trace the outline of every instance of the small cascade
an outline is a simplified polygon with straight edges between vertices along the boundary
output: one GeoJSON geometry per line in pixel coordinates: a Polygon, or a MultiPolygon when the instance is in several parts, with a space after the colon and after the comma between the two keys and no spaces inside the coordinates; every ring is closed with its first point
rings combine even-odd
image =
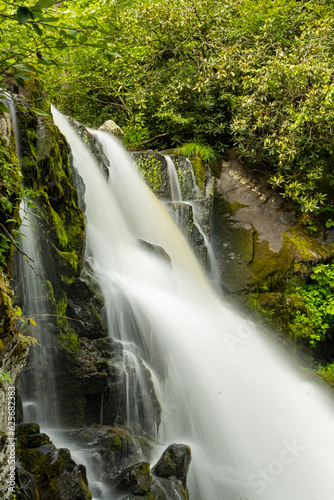
{"type": "MultiPolygon", "coordinates": [[[[216,257],[211,243],[207,231],[204,230],[200,221],[203,217],[203,202],[201,205],[201,197],[200,190],[197,184],[193,166],[189,159],[186,160],[187,169],[182,183],[189,188],[185,191],[185,199],[188,201],[183,201],[180,184],[176,167],[174,162],[170,156],[164,155],[166,159],[171,191],[171,199],[172,203],[167,204],[172,208],[171,212],[179,227],[187,233],[189,222],[189,211],[186,206],[191,207],[192,217],[192,222],[196,228],[197,232],[202,239],[202,244],[205,248],[205,253],[202,260],[205,262],[208,276],[217,291],[221,288],[220,272],[216,257]],[[189,178],[190,180],[190,190],[189,187],[189,178]]],[[[198,247],[195,251],[200,259],[203,252],[198,247]]],[[[183,172],[180,168],[180,172],[183,172]]]]}
{"type": "Polygon", "coordinates": [[[174,201],[182,201],[182,197],[180,185],[178,178],[177,172],[173,161],[170,156],[166,155],[164,155],[165,158],[167,163],[167,167],[170,184],[171,192],[171,200],[174,201]]]}
{"type": "Polygon", "coordinates": [[[207,274],[210,280],[217,291],[221,291],[221,284],[220,271],[213,247],[206,232],[204,230],[200,222],[202,208],[195,202],[188,202],[192,208],[193,212],[193,218],[194,224],[199,232],[203,239],[204,245],[206,247],[207,255],[207,274]]]}
{"type": "Polygon", "coordinates": [[[332,470],[334,442],[333,419],[334,405],[327,393],[313,381],[300,374],[287,354],[278,350],[265,333],[217,297],[180,232],[165,210],[139,178],[136,169],[118,142],[104,132],[94,132],[110,159],[111,171],[108,182],[94,160],[61,114],[53,110],[55,121],[69,141],[77,168],[86,185],[87,245],[92,256],[93,266],[105,298],[110,334],[123,336],[123,342],[136,345],[141,358],[149,368],[163,411],[159,434],[160,440],[166,443],[183,442],[191,445],[193,458],[188,482],[191,500],[213,499],[218,500],[328,500],[334,488],[332,470]],[[171,258],[171,264],[139,245],[138,239],[163,248],[171,258]],[[137,327],[119,328],[131,307],[131,322],[137,327]]]}
{"type": "Polygon", "coordinates": [[[33,415],[35,421],[46,427],[57,425],[59,421],[59,414],[57,406],[57,394],[55,383],[51,338],[52,324],[47,298],[50,292],[47,282],[44,277],[44,271],[41,259],[40,237],[38,217],[36,208],[29,208],[27,199],[21,202],[21,214],[22,224],[20,229],[22,236],[22,240],[20,246],[23,253],[33,260],[32,264],[20,254],[18,258],[16,288],[22,298],[23,317],[30,318],[37,324],[30,327],[31,335],[36,338],[39,344],[31,349],[25,375],[20,381],[19,389],[25,410],[24,419],[28,423],[33,415]]]}

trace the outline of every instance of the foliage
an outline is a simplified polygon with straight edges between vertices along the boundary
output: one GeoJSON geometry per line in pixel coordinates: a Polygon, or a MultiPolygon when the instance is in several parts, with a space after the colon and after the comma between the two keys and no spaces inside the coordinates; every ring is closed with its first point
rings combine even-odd
{"type": "Polygon", "coordinates": [[[318,348],[331,338],[334,331],[334,263],[328,264],[317,264],[313,269],[308,281],[294,276],[287,280],[282,278],[269,280],[263,287],[263,293],[253,293],[248,295],[248,304],[263,317],[289,334],[291,338],[312,348],[318,348]]]}
{"type": "Polygon", "coordinates": [[[18,234],[18,221],[15,212],[21,200],[22,190],[20,182],[21,176],[19,166],[17,161],[13,155],[4,145],[4,142],[0,136],[0,268],[5,269],[7,260],[11,254],[12,248],[12,239],[18,234]]]}
{"type": "Polygon", "coordinates": [[[8,374],[4,372],[0,372],[0,383],[2,383],[6,381],[11,382],[11,378],[8,374]]]}
{"type": "Polygon", "coordinates": [[[325,366],[321,365],[319,365],[318,370],[318,374],[327,381],[330,385],[334,386],[334,363],[330,363],[325,366]]]}
{"type": "MultiPolygon", "coordinates": [[[[56,0],[38,0],[37,2],[30,0],[19,1],[15,0],[10,2],[4,0],[0,0],[0,18],[1,22],[0,37],[0,89],[4,88],[2,81],[8,72],[14,74],[17,84],[23,88],[33,74],[43,75],[45,70],[53,66],[58,67],[64,64],[62,56],[69,49],[86,45],[98,47],[109,50],[108,46],[100,38],[104,35],[99,28],[98,20],[91,16],[85,19],[85,23],[80,23],[76,30],[72,26],[65,24],[67,20],[62,11],[55,6],[56,0]]],[[[0,110],[9,111],[4,103],[0,101],[0,110]]],[[[35,113],[46,116],[41,110],[36,108],[35,113]]]]}
{"type": "Polygon", "coordinates": [[[313,268],[311,276],[311,282],[305,286],[296,288],[296,292],[292,297],[300,300],[300,305],[296,309],[295,317],[290,326],[290,330],[293,337],[307,339],[312,346],[315,346],[317,342],[325,340],[334,323],[334,264],[319,264],[313,268]]]}
{"type": "Polygon", "coordinates": [[[240,157],[262,173],[283,196],[297,204],[304,214],[320,214],[332,209],[328,203],[333,195],[333,98],[334,94],[333,65],[334,52],[333,47],[334,25],[331,2],[324,1],[290,0],[266,1],[244,0],[217,2],[213,0],[171,0],[165,3],[154,0],[123,2],[79,2],[63,2],[68,22],[75,26],[92,16],[98,17],[107,42],[114,42],[118,57],[94,47],[74,48],[68,56],[68,66],[49,72],[47,85],[50,95],[63,110],[82,121],[95,126],[111,117],[126,130],[126,143],[138,147],[150,137],[158,138],[151,144],[161,149],[202,141],[222,155],[226,149],[234,146],[240,157]]]}

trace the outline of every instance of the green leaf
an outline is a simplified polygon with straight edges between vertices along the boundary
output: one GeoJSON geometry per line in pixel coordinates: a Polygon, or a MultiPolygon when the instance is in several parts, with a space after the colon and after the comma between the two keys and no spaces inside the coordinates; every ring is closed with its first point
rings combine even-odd
{"type": "Polygon", "coordinates": [[[0,379],[2,379],[2,381],[6,381],[10,382],[12,381],[10,376],[6,373],[2,372],[1,374],[0,372],[0,379]]]}
{"type": "Polygon", "coordinates": [[[19,77],[21,76],[15,75],[15,79],[18,85],[23,88],[25,85],[25,80],[21,78],[19,77]]]}
{"type": "Polygon", "coordinates": [[[17,108],[19,110],[22,112],[26,113],[28,110],[25,109],[22,105],[18,105],[17,108]]]}
{"type": "Polygon", "coordinates": [[[13,68],[15,68],[21,71],[29,73],[33,71],[25,66],[26,65],[21,64],[17,64],[13,66],[15,67],[13,68]]]}
{"type": "Polygon", "coordinates": [[[19,73],[16,73],[15,76],[15,78],[18,78],[22,80],[28,81],[30,80],[30,76],[19,73]]]}
{"type": "Polygon", "coordinates": [[[5,103],[0,102],[0,110],[4,112],[9,113],[8,107],[4,104],[5,103]]]}
{"type": "Polygon", "coordinates": [[[43,34],[43,30],[41,29],[37,23],[32,23],[31,25],[35,32],[40,36],[43,34]]]}
{"type": "Polygon", "coordinates": [[[17,11],[16,16],[19,23],[20,24],[24,24],[28,21],[30,14],[30,10],[26,7],[20,6],[17,11]]]}
{"type": "Polygon", "coordinates": [[[47,9],[51,7],[55,4],[56,0],[38,0],[38,1],[34,6],[34,8],[43,9],[47,9]]]}
{"type": "Polygon", "coordinates": [[[51,115],[43,111],[38,109],[39,108],[31,108],[31,112],[32,111],[36,114],[40,116],[48,117],[51,118],[51,115]]]}
{"type": "Polygon", "coordinates": [[[40,65],[41,64],[50,66],[54,65],[54,63],[48,59],[43,56],[41,56],[38,61],[40,65]]]}

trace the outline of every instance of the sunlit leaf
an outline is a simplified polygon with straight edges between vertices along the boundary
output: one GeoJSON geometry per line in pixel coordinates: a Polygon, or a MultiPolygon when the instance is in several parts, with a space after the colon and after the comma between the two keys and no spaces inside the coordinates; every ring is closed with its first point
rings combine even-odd
{"type": "Polygon", "coordinates": [[[40,116],[47,117],[51,118],[51,115],[43,111],[38,109],[39,108],[31,108],[31,112],[32,111],[36,114],[40,116]]]}
{"type": "Polygon", "coordinates": [[[36,8],[47,9],[53,6],[54,5],[56,0],[38,0],[34,7],[36,8]]]}
{"type": "Polygon", "coordinates": [[[8,107],[4,104],[5,103],[0,102],[0,109],[2,112],[9,113],[8,107]]]}

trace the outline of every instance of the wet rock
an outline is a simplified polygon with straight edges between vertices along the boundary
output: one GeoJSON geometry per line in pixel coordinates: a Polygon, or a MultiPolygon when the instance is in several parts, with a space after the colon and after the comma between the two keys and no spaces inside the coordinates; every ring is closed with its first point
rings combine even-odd
{"type": "Polygon", "coordinates": [[[171,264],[171,259],[167,252],[160,246],[151,244],[146,241],[141,239],[137,239],[141,246],[150,252],[160,257],[164,260],[169,264],[171,264]]]}
{"type": "Polygon", "coordinates": [[[156,152],[149,150],[142,152],[133,152],[131,155],[138,167],[140,173],[143,179],[152,190],[158,198],[166,200],[171,200],[171,191],[166,158],[162,155],[156,152]]]}
{"type": "Polygon", "coordinates": [[[17,499],[28,500],[74,500],[91,500],[91,495],[88,486],[85,467],[82,465],[77,465],[73,460],[68,449],[58,449],[53,445],[48,436],[39,433],[37,424],[20,425],[17,429],[17,438],[16,449],[18,462],[16,467],[18,491],[17,492],[17,499]]]}
{"type": "Polygon", "coordinates": [[[150,464],[147,462],[141,462],[132,466],[123,471],[117,481],[116,489],[119,491],[124,491],[133,493],[137,495],[144,495],[149,492],[152,482],[152,477],[150,473],[150,464]]]}
{"type": "Polygon", "coordinates": [[[270,188],[263,177],[257,176],[234,158],[232,153],[229,161],[224,162],[220,178],[216,185],[217,196],[214,201],[212,235],[221,270],[221,278],[225,291],[229,293],[242,293],[261,288],[268,278],[276,276],[282,279],[288,279],[292,276],[307,277],[316,263],[332,258],[334,254],[334,245],[329,237],[327,240],[310,236],[298,221],[293,209],[274,191],[270,188]]]}
{"type": "Polygon", "coordinates": [[[70,119],[70,123],[74,128],[76,132],[82,139],[85,144],[91,152],[96,159],[101,169],[108,179],[109,175],[109,162],[108,158],[104,155],[103,149],[100,143],[96,141],[95,137],[89,132],[85,126],[79,123],[72,119],[70,119]]]}
{"type": "Polygon", "coordinates": [[[181,481],[184,486],[186,485],[187,476],[191,459],[191,452],[190,447],[182,444],[171,444],[163,453],[157,464],[153,467],[152,472],[155,475],[162,478],[168,479],[174,476],[181,481]]]}

